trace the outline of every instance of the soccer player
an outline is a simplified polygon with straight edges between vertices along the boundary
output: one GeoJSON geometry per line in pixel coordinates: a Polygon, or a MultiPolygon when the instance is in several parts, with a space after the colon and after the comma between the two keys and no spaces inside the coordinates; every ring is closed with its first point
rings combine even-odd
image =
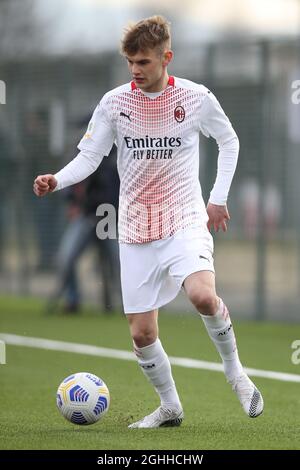
{"type": "Polygon", "coordinates": [[[213,241],[209,229],[226,231],[229,215],[226,203],[238,156],[239,145],[237,136],[215,96],[205,86],[168,75],[167,68],[173,57],[169,24],[162,16],[153,16],[126,28],[122,43],[122,53],[127,61],[132,81],[116,88],[104,95],[94,112],[86,133],[78,145],[80,152],[69,164],[56,174],[39,175],[34,182],[34,191],[39,197],[83,180],[95,170],[116,141],[118,149],[118,169],[120,178],[119,233],[122,289],[124,309],[128,319],[136,356],[140,367],[159,395],[161,404],[153,413],[130,425],[131,428],[151,428],[180,425],[184,416],[182,407],[172,375],[169,359],[158,337],[158,309],[172,300],[182,287],[202,318],[206,328],[222,359],[226,376],[248,417],[258,417],[263,411],[263,396],[243,370],[238,354],[234,332],[227,307],[216,294],[213,258],[213,241]],[[217,176],[206,208],[203,200],[198,176],[199,164],[199,133],[215,138],[219,148],[217,176]]]}

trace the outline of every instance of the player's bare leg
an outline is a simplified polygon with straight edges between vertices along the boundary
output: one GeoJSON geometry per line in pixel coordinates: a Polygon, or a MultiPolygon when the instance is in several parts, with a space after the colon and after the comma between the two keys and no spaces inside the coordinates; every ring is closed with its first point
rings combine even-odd
{"type": "Polygon", "coordinates": [[[207,271],[200,271],[192,274],[185,279],[184,283],[184,287],[188,297],[200,314],[203,320],[209,335],[216,347],[222,359],[224,367],[224,371],[227,379],[236,393],[245,411],[249,417],[257,417],[263,412],[263,399],[261,394],[253,383],[246,374],[243,369],[239,359],[235,336],[227,307],[220,298],[216,294],[214,273],[207,271]]]}
{"type": "Polygon", "coordinates": [[[138,359],[138,362],[144,374],[152,384],[159,395],[162,404],[154,412],[129,426],[131,428],[155,428],[163,426],[177,426],[181,424],[183,417],[183,410],[178,395],[172,375],[170,363],[167,355],[164,350],[158,337],[158,310],[154,310],[144,313],[129,314],[127,315],[134,346],[134,351],[138,359]]]}

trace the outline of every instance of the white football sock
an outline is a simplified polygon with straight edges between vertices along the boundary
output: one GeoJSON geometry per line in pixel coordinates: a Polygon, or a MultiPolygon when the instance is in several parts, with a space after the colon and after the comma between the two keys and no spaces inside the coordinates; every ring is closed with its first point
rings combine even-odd
{"type": "Polygon", "coordinates": [[[224,369],[225,374],[228,380],[231,380],[243,373],[243,368],[239,359],[235,336],[227,307],[220,298],[219,308],[215,315],[206,315],[200,314],[210,337],[214,343],[223,361],[224,369]]]}
{"type": "Polygon", "coordinates": [[[143,372],[154,387],[159,396],[161,401],[161,405],[167,408],[177,408],[181,407],[180,401],[172,375],[171,370],[171,366],[168,357],[161,344],[161,343],[158,337],[155,342],[145,347],[139,348],[134,344],[134,351],[138,359],[138,362],[143,372]]]}

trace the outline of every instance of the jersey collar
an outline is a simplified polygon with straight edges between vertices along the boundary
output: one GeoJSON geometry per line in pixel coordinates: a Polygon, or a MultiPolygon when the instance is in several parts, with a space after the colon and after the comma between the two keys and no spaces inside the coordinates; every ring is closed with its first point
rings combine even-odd
{"type": "MultiPolygon", "coordinates": [[[[174,76],[169,76],[168,83],[167,85],[170,86],[174,87],[175,85],[175,80],[174,76]]],[[[134,81],[131,81],[131,89],[132,91],[137,90],[137,87],[134,81]]]]}

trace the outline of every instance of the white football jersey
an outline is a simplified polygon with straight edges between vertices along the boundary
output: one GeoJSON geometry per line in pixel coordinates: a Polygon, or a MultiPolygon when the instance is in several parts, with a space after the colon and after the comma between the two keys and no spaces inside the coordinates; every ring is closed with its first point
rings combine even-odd
{"type": "Polygon", "coordinates": [[[143,243],[161,239],[171,236],[179,230],[190,227],[201,228],[208,220],[199,180],[199,133],[214,137],[220,147],[233,139],[238,139],[228,119],[214,95],[205,87],[184,79],[170,77],[167,88],[159,93],[145,93],[135,86],[134,82],[128,83],[109,92],[103,97],[94,112],[86,133],[78,145],[81,151],[107,155],[115,141],[118,149],[118,169],[120,180],[119,225],[119,242],[132,243],[143,243]]]}

